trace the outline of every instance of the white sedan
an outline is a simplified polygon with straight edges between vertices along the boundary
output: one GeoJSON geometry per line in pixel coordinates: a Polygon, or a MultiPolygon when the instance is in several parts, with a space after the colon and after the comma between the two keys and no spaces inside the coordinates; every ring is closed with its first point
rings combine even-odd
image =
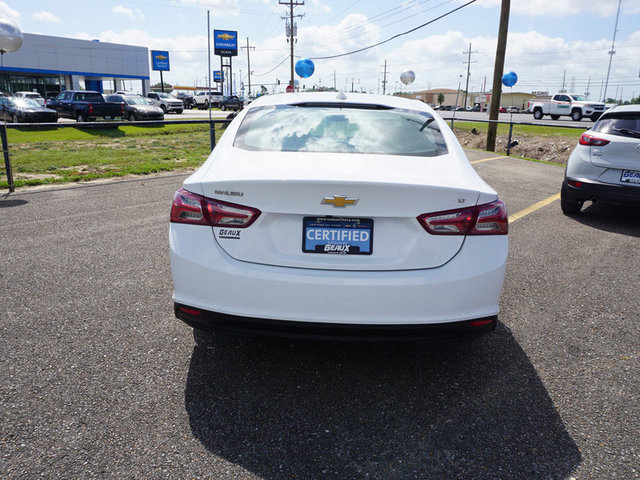
{"type": "Polygon", "coordinates": [[[229,126],[209,158],[176,192],[171,210],[170,247],[176,317],[197,329],[303,337],[373,340],[474,338],[495,328],[505,273],[508,245],[507,209],[496,193],[475,173],[458,141],[442,119],[425,103],[396,97],[333,92],[272,95],[259,98],[239,114],[229,126]]]}

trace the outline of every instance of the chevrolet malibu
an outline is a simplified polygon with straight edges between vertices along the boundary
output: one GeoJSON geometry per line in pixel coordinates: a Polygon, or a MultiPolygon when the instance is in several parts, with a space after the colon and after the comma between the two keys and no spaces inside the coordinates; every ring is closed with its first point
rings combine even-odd
{"type": "Polygon", "coordinates": [[[442,119],[425,103],[396,97],[337,93],[303,93],[265,96],[253,102],[233,120],[206,162],[175,192],[170,217],[170,252],[176,316],[194,328],[226,332],[320,338],[371,340],[441,340],[476,337],[495,328],[506,265],[508,245],[507,209],[496,193],[475,173],[458,141],[442,119]]]}

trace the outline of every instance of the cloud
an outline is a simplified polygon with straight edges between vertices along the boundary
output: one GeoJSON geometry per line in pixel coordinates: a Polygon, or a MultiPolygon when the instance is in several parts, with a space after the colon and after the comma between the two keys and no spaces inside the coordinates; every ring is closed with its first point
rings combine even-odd
{"type": "Polygon", "coordinates": [[[200,6],[209,9],[212,16],[216,17],[223,16],[239,16],[239,0],[180,0],[181,3],[200,6]]]}
{"type": "Polygon", "coordinates": [[[128,17],[133,20],[144,21],[145,17],[143,13],[138,9],[134,10],[120,5],[115,5],[112,10],[114,13],[124,15],[128,17]]]}
{"type": "Polygon", "coordinates": [[[57,16],[50,12],[46,11],[38,11],[33,14],[33,19],[39,21],[47,23],[56,23],[61,24],[62,22],[57,16]]]}
{"type": "MultiPolygon", "coordinates": [[[[618,3],[612,0],[607,1],[597,0],[515,0],[511,5],[510,14],[516,14],[543,17],[551,14],[555,17],[574,17],[580,13],[586,13],[595,15],[604,18],[616,15],[618,3]]],[[[622,12],[628,14],[635,14],[640,12],[640,2],[634,1],[622,5],[622,12]]],[[[500,7],[502,0],[478,0],[477,4],[486,8],[500,7]]]]}
{"type": "MultiPolygon", "coordinates": [[[[512,88],[516,91],[548,90],[551,94],[560,89],[564,83],[565,89],[580,93],[590,90],[592,98],[597,98],[605,80],[611,42],[606,39],[590,41],[575,40],[571,41],[558,37],[545,35],[535,31],[520,33],[509,33],[504,71],[516,71],[519,82],[512,88]]],[[[470,90],[476,92],[482,90],[486,78],[487,89],[491,89],[497,39],[493,37],[468,37],[458,31],[450,31],[443,35],[434,35],[403,43],[387,54],[387,58],[393,59],[389,68],[389,86],[393,89],[401,72],[408,67],[416,72],[416,79],[410,90],[421,90],[430,88],[456,88],[461,79],[463,89],[466,80],[467,56],[462,54],[472,43],[472,52],[470,70],[470,90]]],[[[613,58],[609,87],[624,89],[631,93],[633,89],[637,89],[637,47],[640,37],[640,30],[616,42],[616,53],[613,58]]]]}
{"type": "Polygon", "coordinates": [[[18,23],[22,15],[17,11],[8,6],[5,2],[0,1],[0,18],[5,18],[13,23],[18,24],[18,23]]]}
{"type": "Polygon", "coordinates": [[[319,0],[310,0],[310,5],[311,9],[318,12],[331,13],[332,11],[331,7],[324,2],[323,2],[319,0]]]}

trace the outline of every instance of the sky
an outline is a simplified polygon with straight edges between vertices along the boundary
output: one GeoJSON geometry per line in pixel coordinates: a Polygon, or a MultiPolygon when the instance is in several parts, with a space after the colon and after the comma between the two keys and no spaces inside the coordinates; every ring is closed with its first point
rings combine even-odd
{"type": "MultiPolygon", "coordinates": [[[[312,58],[316,70],[311,77],[299,80],[304,87],[320,86],[382,94],[386,61],[386,92],[415,91],[437,88],[464,89],[469,66],[469,91],[490,91],[494,67],[501,0],[466,0],[294,0],[297,30],[294,58],[312,58]],[[415,71],[415,82],[405,86],[400,80],[401,73],[407,70],[415,71]],[[384,43],[354,54],[328,58],[374,45],[384,43]]],[[[232,61],[237,88],[247,84],[247,50],[250,55],[252,91],[263,85],[270,91],[282,91],[290,78],[290,48],[285,35],[285,21],[290,7],[278,4],[281,0],[67,0],[56,2],[48,0],[0,0],[0,17],[12,21],[24,32],[147,47],[151,50],[169,50],[171,71],[163,73],[163,79],[173,85],[206,86],[208,77],[207,34],[207,14],[209,10],[211,30],[237,30],[239,47],[250,45],[249,49],[240,49],[232,61]]],[[[615,54],[610,56],[619,0],[512,0],[504,72],[514,71],[519,78],[513,92],[547,91],[552,94],[562,88],[580,94],[588,93],[595,100],[607,97],[625,100],[640,96],[640,0],[622,0],[615,40],[615,54]],[[606,73],[612,59],[608,83],[606,73]]],[[[211,54],[212,70],[220,69],[220,58],[211,54]]],[[[159,82],[159,73],[150,68],[151,84],[159,82]]],[[[127,82],[126,87],[139,91],[141,82],[127,82]]]]}

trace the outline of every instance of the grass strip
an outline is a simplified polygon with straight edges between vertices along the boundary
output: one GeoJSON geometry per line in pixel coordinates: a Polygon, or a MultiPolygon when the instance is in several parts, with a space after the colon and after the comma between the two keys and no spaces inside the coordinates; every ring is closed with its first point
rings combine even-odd
{"type": "MultiPolygon", "coordinates": [[[[210,152],[209,124],[186,124],[181,125],[147,126],[123,126],[115,128],[52,128],[47,130],[28,128],[8,129],[9,147],[16,187],[57,183],[75,182],[135,174],[140,175],[185,169],[195,169],[205,161],[210,152]]],[[[3,162],[0,168],[0,188],[8,188],[3,162]]],[[[216,125],[216,140],[222,133],[225,125],[216,125]]]]}

